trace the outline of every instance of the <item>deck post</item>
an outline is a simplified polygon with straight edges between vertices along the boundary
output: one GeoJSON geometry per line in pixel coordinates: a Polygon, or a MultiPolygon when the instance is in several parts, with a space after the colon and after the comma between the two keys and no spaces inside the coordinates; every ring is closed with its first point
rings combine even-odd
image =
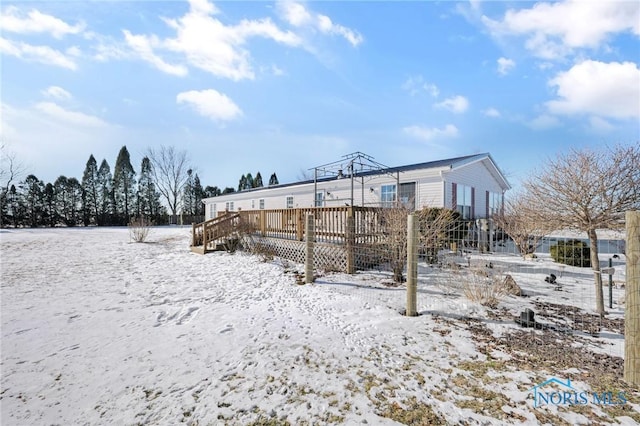
{"type": "Polygon", "coordinates": [[[266,233],[266,211],[264,210],[260,210],[259,220],[260,222],[259,226],[261,234],[261,236],[263,236],[264,237],[266,233]]]}
{"type": "Polygon", "coordinates": [[[352,205],[347,208],[346,221],[346,238],[347,260],[347,274],[355,274],[355,258],[354,254],[355,248],[355,224],[354,209],[352,205]]]}
{"type": "Polygon", "coordinates": [[[205,221],[202,225],[203,230],[202,231],[202,236],[203,250],[203,254],[206,254],[207,250],[207,224],[205,221]]]}
{"type": "Polygon", "coordinates": [[[627,211],[625,219],[626,221],[626,264],[625,305],[625,339],[624,370],[623,377],[626,382],[636,386],[640,385],[640,211],[627,211]]]}
{"type": "Polygon", "coordinates": [[[306,243],[305,246],[305,283],[312,283],[314,280],[314,251],[315,229],[315,218],[314,214],[310,213],[306,215],[305,228],[306,243]]]}
{"type": "Polygon", "coordinates": [[[298,241],[303,241],[304,237],[304,224],[302,212],[302,209],[296,209],[295,213],[296,233],[296,237],[298,241]]]}
{"type": "Polygon", "coordinates": [[[196,224],[194,223],[192,223],[192,232],[191,245],[193,248],[196,244],[196,237],[195,239],[196,233],[196,224]]]}
{"type": "Polygon", "coordinates": [[[406,284],[407,288],[407,297],[406,316],[417,316],[417,252],[416,248],[417,242],[417,227],[414,213],[410,213],[407,218],[407,280],[406,284]]]}

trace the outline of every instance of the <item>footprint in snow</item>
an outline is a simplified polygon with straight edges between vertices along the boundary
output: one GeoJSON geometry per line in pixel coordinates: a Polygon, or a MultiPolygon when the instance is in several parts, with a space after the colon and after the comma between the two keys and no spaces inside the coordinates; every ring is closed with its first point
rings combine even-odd
{"type": "Polygon", "coordinates": [[[180,317],[177,321],[177,324],[180,325],[189,322],[196,315],[199,308],[197,307],[189,307],[186,313],[180,317]]]}
{"type": "Polygon", "coordinates": [[[218,331],[219,334],[223,334],[226,333],[233,331],[233,327],[231,324],[227,324],[226,326],[218,331]]]}

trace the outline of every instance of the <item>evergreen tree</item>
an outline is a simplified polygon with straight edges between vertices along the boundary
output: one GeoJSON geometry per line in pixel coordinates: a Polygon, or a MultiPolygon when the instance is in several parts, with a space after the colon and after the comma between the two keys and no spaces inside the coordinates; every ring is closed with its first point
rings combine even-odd
{"type": "Polygon", "coordinates": [[[238,191],[242,191],[245,189],[246,183],[246,176],[243,174],[239,180],[238,191]]]}
{"type": "Polygon", "coordinates": [[[135,213],[134,209],[135,205],[135,172],[131,164],[129,152],[124,145],[119,152],[114,169],[113,182],[113,189],[115,201],[115,208],[120,224],[126,224],[130,221],[130,216],[135,213]]]}
{"type": "Polygon", "coordinates": [[[262,177],[260,172],[258,171],[255,178],[253,182],[253,188],[259,188],[263,187],[263,182],[262,177]]]}
{"type": "Polygon", "coordinates": [[[221,190],[216,186],[206,186],[204,190],[203,197],[203,198],[207,198],[214,197],[221,195],[221,190]]]}
{"type": "Polygon", "coordinates": [[[67,179],[67,190],[69,202],[69,221],[68,226],[75,226],[82,223],[83,217],[82,206],[83,192],[81,183],[74,177],[67,179]]]}
{"type": "Polygon", "coordinates": [[[59,217],[66,226],[75,226],[81,221],[82,189],[80,182],[75,178],[68,178],[65,176],[59,176],[53,184],[55,203],[55,208],[56,216],[59,217]]]}
{"type": "Polygon", "coordinates": [[[7,199],[9,213],[8,214],[14,227],[17,227],[25,222],[26,212],[25,204],[23,198],[23,194],[18,190],[14,184],[9,187],[7,199]]]}
{"type": "Polygon", "coordinates": [[[234,188],[230,187],[226,187],[222,192],[221,194],[223,195],[226,194],[233,193],[235,192],[234,188]]]}
{"type": "Polygon", "coordinates": [[[195,205],[194,180],[193,171],[194,170],[190,169],[187,172],[187,179],[183,191],[183,206],[182,213],[189,215],[194,215],[195,205]]]}
{"type": "Polygon", "coordinates": [[[194,189],[193,189],[195,201],[195,205],[194,214],[197,215],[205,215],[205,206],[202,201],[204,194],[204,190],[201,184],[200,177],[196,174],[194,180],[194,189]]]}
{"type": "Polygon", "coordinates": [[[112,176],[108,162],[104,159],[103,159],[99,168],[97,177],[99,194],[98,197],[98,204],[99,211],[98,220],[98,225],[105,225],[113,223],[114,205],[115,203],[112,184],[112,176]]]}
{"type": "Polygon", "coordinates": [[[269,186],[277,185],[279,184],[278,179],[275,172],[271,175],[271,176],[269,180],[269,186]]]}
{"type": "Polygon", "coordinates": [[[250,189],[254,187],[254,181],[253,177],[251,173],[248,173],[245,178],[245,184],[243,189],[245,190],[250,189]]]}
{"type": "Polygon", "coordinates": [[[82,179],[83,201],[83,217],[85,226],[92,224],[96,224],[99,213],[99,196],[98,173],[98,168],[97,163],[93,155],[90,155],[85,168],[82,179]]]}
{"type": "Polygon", "coordinates": [[[51,183],[47,183],[44,188],[44,221],[47,226],[51,227],[55,227],[58,221],[58,218],[56,208],[55,190],[53,185],[51,183]]]}
{"type": "Polygon", "coordinates": [[[36,227],[42,224],[42,218],[44,205],[43,198],[43,192],[44,184],[34,175],[28,175],[22,185],[22,191],[24,195],[24,224],[32,227],[36,227]]]}
{"type": "Polygon", "coordinates": [[[140,176],[138,181],[137,206],[137,215],[152,220],[157,220],[161,212],[160,194],[156,189],[153,179],[152,165],[150,159],[145,156],[142,160],[140,172],[140,176]]]}

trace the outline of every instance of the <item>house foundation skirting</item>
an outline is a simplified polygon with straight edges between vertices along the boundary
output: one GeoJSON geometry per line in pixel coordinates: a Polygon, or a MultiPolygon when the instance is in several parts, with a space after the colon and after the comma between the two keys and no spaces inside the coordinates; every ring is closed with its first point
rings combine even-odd
{"type": "MultiPolygon", "coordinates": [[[[305,241],[290,240],[252,235],[244,240],[245,248],[252,253],[275,256],[289,260],[296,263],[305,263],[305,241]]],[[[349,254],[346,245],[328,243],[314,242],[314,269],[341,272],[349,272],[348,264],[349,260],[349,254]]],[[[369,269],[385,262],[386,258],[380,245],[357,245],[352,247],[353,255],[354,269],[358,270],[369,269]]]]}

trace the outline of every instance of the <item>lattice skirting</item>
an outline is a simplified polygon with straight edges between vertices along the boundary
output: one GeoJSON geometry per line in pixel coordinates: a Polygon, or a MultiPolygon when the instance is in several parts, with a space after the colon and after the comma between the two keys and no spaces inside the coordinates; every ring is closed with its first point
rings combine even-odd
{"type": "MultiPolygon", "coordinates": [[[[252,236],[244,239],[243,244],[248,251],[259,254],[277,256],[298,263],[305,263],[305,256],[306,245],[305,241],[289,240],[269,237],[252,236]]],[[[315,242],[314,247],[314,269],[343,272],[347,272],[347,249],[345,245],[315,242]]],[[[383,255],[379,245],[359,245],[354,247],[354,267],[360,270],[369,269],[387,261],[383,255]]]]}
{"type": "MultiPolygon", "coordinates": [[[[306,244],[304,241],[290,240],[266,237],[254,236],[245,239],[244,244],[249,251],[261,254],[268,254],[280,257],[298,263],[304,263],[306,256],[306,244]]],[[[347,271],[347,253],[345,247],[338,244],[314,243],[314,268],[335,271],[347,271]]]]}

